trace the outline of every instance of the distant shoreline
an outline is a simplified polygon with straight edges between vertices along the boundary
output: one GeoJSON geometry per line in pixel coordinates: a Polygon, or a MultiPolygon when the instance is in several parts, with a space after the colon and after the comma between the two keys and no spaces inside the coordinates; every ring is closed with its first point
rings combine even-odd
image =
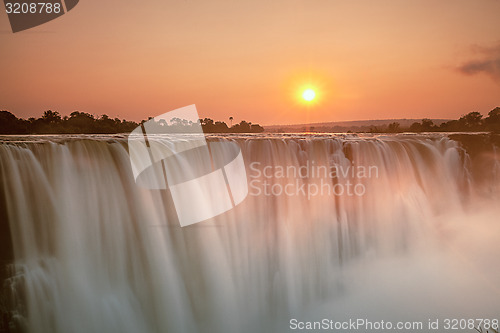
{"type": "Polygon", "coordinates": [[[300,132],[323,133],[402,133],[406,132],[410,133],[433,132],[487,132],[500,133],[500,106],[488,112],[487,118],[478,112],[471,112],[463,116],[457,120],[441,119],[431,119],[425,118],[420,120],[416,119],[392,119],[370,120],[331,122],[303,124],[289,125],[273,125],[265,127],[265,131],[269,133],[289,133],[300,132]]]}

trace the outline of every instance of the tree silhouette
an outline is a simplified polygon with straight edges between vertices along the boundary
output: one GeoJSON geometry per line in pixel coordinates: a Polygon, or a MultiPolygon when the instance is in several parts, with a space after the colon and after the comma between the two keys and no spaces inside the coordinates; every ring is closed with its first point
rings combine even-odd
{"type": "Polygon", "coordinates": [[[480,130],[480,128],[482,124],[482,115],[478,112],[471,112],[463,116],[459,119],[459,123],[463,126],[465,130],[480,130]]]}
{"type": "Polygon", "coordinates": [[[392,122],[394,123],[389,124],[387,130],[390,133],[396,133],[400,132],[400,123],[396,122],[392,122]]]}
{"type": "Polygon", "coordinates": [[[50,123],[58,123],[62,121],[61,115],[56,111],[48,110],[44,112],[42,117],[41,117],[45,122],[50,123]]]}
{"type": "Polygon", "coordinates": [[[29,122],[23,119],[19,119],[13,114],[7,111],[0,111],[0,134],[24,134],[28,133],[28,126],[29,122]]]}
{"type": "Polygon", "coordinates": [[[427,132],[432,131],[434,126],[434,124],[432,120],[426,118],[422,120],[422,131],[427,132]]]}
{"type": "Polygon", "coordinates": [[[496,107],[496,108],[492,110],[488,113],[488,117],[483,120],[486,125],[487,130],[491,131],[495,133],[500,133],[500,107],[496,107]]]}
{"type": "Polygon", "coordinates": [[[488,113],[488,118],[487,116],[486,121],[492,123],[496,123],[500,122],[500,107],[496,107],[496,108],[492,110],[488,113]]]}

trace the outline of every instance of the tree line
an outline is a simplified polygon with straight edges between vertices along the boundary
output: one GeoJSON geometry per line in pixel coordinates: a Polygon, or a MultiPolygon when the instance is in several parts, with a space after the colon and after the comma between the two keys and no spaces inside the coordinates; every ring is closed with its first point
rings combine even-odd
{"type": "MultiPolygon", "coordinates": [[[[129,133],[137,127],[147,121],[153,119],[152,117],[139,123],[117,118],[111,118],[105,114],[99,117],[93,115],[88,113],[77,111],[72,112],[69,116],[61,116],[58,111],[46,110],[41,117],[37,118],[32,117],[28,119],[17,118],[13,113],[4,110],[0,112],[0,134],[106,134],[129,133]]],[[[168,122],[164,120],[156,121],[149,124],[158,128],[159,133],[164,131],[173,132],[193,132],[200,124],[205,133],[256,133],[263,132],[264,128],[257,124],[253,124],[244,120],[237,124],[232,125],[233,117],[230,117],[231,127],[221,121],[215,121],[209,118],[200,119],[195,123],[175,118],[168,122]]]]}
{"type": "MultiPolygon", "coordinates": [[[[26,119],[18,118],[9,111],[0,111],[0,134],[105,134],[128,133],[144,122],[153,119],[152,117],[139,123],[116,118],[111,118],[105,114],[99,117],[85,112],[75,111],[68,116],[61,116],[58,111],[46,110],[40,118],[33,118],[26,119]]],[[[368,131],[374,133],[427,132],[486,132],[500,133],[500,107],[496,107],[485,117],[477,111],[471,112],[461,117],[457,120],[451,120],[438,125],[429,119],[424,119],[420,122],[416,122],[408,127],[403,127],[397,121],[383,126],[371,126],[368,131]]],[[[184,119],[174,118],[169,121],[163,120],[148,123],[158,133],[167,132],[195,132],[200,124],[205,133],[259,133],[265,131],[262,126],[244,120],[232,126],[233,117],[229,117],[230,127],[224,121],[215,121],[209,118],[200,119],[194,123],[184,119]]]]}
{"type": "Polygon", "coordinates": [[[487,117],[483,117],[483,115],[477,111],[471,112],[461,117],[457,120],[451,120],[438,125],[433,123],[433,121],[429,119],[424,119],[420,122],[416,122],[408,127],[402,127],[398,122],[394,122],[386,126],[377,127],[373,126],[370,128],[370,132],[375,133],[380,133],[421,132],[487,132],[500,133],[500,107],[497,107],[489,112],[487,117]]]}

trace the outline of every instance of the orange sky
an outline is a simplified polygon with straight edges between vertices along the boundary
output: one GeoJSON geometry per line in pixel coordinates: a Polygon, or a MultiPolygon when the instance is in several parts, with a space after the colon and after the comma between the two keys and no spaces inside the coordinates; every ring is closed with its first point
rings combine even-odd
{"type": "Polygon", "coordinates": [[[71,12],[55,20],[27,31],[11,34],[6,13],[0,12],[0,109],[6,109],[21,117],[38,116],[46,109],[56,110],[65,115],[75,110],[139,120],[190,104],[197,104],[200,116],[226,121],[229,116],[262,124],[277,124],[391,118],[456,118],[469,111],[477,110],[485,114],[500,103],[500,0],[421,0],[417,1],[339,0],[203,0],[152,1],[129,0],[83,0],[71,12]],[[309,83],[317,89],[317,100],[309,107],[298,100],[299,90],[309,83]]]}

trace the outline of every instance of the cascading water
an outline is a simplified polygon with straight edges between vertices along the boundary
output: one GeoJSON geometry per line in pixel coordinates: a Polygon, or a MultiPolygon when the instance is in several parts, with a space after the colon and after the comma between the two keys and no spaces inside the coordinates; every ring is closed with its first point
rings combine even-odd
{"type": "MultiPolygon", "coordinates": [[[[28,142],[5,138],[0,147],[0,183],[4,197],[5,217],[9,223],[14,253],[13,270],[6,282],[17,324],[29,332],[55,333],[130,332],[288,332],[290,318],[305,320],[365,317],[388,320],[424,320],[445,316],[498,317],[500,271],[490,260],[499,255],[497,215],[498,192],[482,198],[472,176],[468,157],[457,142],[442,136],[385,136],[360,138],[356,136],[256,136],[213,137],[209,140],[233,140],[240,145],[247,169],[249,194],[245,201],[234,209],[208,221],[182,228],[175,221],[175,214],[164,190],[145,190],[136,185],[132,173],[125,139],[120,137],[48,137],[28,142]]],[[[488,184],[499,184],[499,178],[489,177],[488,184]]]]}

